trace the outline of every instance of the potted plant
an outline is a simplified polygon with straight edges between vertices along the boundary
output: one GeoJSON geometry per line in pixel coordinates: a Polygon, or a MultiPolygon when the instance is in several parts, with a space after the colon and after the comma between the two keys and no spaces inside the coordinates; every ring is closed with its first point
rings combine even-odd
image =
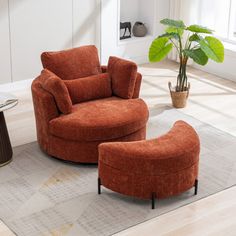
{"type": "Polygon", "coordinates": [[[180,20],[164,19],[159,22],[167,27],[165,33],[157,37],[152,43],[149,50],[149,58],[150,62],[158,62],[164,59],[169,53],[173,48],[176,48],[179,58],[179,72],[177,77],[177,81],[176,86],[172,87],[169,81],[169,87],[173,106],[177,108],[182,108],[186,106],[186,102],[189,94],[190,86],[190,82],[189,84],[186,72],[188,59],[190,58],[198,64],[203,66],[207,64],[208,60],[210,59],[218,63],[222,63],[224,60],[224,47],[220,40],[210,35],[214,32],[207,28],[202,26],[196,25],[185,26],[184,22],[180,20]]]}

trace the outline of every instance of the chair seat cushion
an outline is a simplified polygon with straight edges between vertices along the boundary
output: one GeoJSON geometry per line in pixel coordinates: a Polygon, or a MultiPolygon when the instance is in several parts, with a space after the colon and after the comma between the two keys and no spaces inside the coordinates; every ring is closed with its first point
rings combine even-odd
{"type": "Polygon", "coordinates": [[[107,140],[117,138],[128,135],[137,131],[145,126],[148,118],[148,109],[145,103],[142,99],[123,99],[116,97],[112,97],[108,98],[102,99],[81,103],[73,106],[72,113],[67,115],[62,115],[50,121],[49,128],[51,134],[58,137],[71,140],[90,141],[107,140]]]}

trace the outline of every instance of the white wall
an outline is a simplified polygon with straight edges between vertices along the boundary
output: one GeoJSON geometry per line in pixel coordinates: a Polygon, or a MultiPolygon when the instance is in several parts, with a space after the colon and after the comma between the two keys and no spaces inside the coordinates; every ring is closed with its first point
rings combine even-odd
{"type": "Polygon", "coordinates": [[[0,69],[1,73],[0,78],[0,83],[4,83],[12,81],[11,80],[11,67],[10,48],[9,30],[9,26],[8,7],[8,1],[6,0],[0,0],[0,69]]]}
{"type": "Polygon", "coordinates": [[[202,66],[198,65],[195,63],[193,66],[198,69],[214,74],[223,78],[225,78],[236,82],[236,71],[235,67],[236,63],[236,48],[235,48],[232,50],[226,49],[225,52],[225,59],[223,63],[217,63],[210,60],[206,66],[202,66]]]}
{"type": "Polygon", "coordinates": [[[54,50],[58,50],[72,47],[72,0],[39,0],[41,1],[29,0],[20,1],[18,0],[10,0],[10,21],[11,37],[12,59],[12,77],[13,81],[28,79],[35,77],[39,74],[41,67],[40,55],[43,51],[54,50]]]}
{"type": "Polygon", "coordinates": [[[166,27],[161,24],[160,25],[160,20],[164,19],[165,18],[169,18],[170,10],[170,1],[173,1],[171,0],[157,0],[157,18],[156,23],[157,21],[156,27],[156,31],[157,35],[162,34],[164,30],[166,27]]]}
{"type": "MultiPolygon", "coordinates": [[[[162,29],[159,23],[160,20],[169,16],[169,6],[170,0],[142,0],[144,4],[148,5],[144,8],[149,12],[150,10],[151,19],[149,15],[150,23],[152,20],[153,29],[152,33],[149,37],[136,39],[126,40],[120,41],[119,38],[119,0],[102,0],[101,31],[101,60],[103,64],[107,63],[109,56],[113,55],[132,60],[138,63],[143,63],[148,62],[148,53],[149,47],[152,41],[156,36],[162,29]]],[[[123,14],[121,14],[122,19],[124,19],[124,15],[128,14],[127,9],[131,9],[132,5],[133,1],[129,2],[123,1],[127,4],[127,8],[125,12],[124,9],[124,5],[121,5],[121,10],[123,9],[123,14]]],[[[138,14],[141,14],[145,17],[143,19],[148,16],[145,13],[138,10],[138,14]]],[[[131,15],[133,16],[136,14],[132,13],[131,15]]]]}
{"type": "MultiPolygon", "coordinates": [[[[236,30],[236,15],[235,13],[232,18],[233,18],[233,21],[234,23],[232,27],[233,27],[233,32],[235,36],[236,30]]],[[[234,11],[236,14],[236,9],[234,7],[234,11]]]]}
{"type": "MultiPolygon", "coordinates": [[[[180,0],[181,4],[180,5],[180,10],[179,14],[181,19],[183,20],[188,24],[200,24],[204,25],[209,24],[208,27],[210,28],[212,27],[217,29],[222,28],[221,33],[223,33],[226,29],[221,26],[222,23],[227,24],[223,21],[227,20],[226,13],[227,7],[222,8],[221,5],[229,4],[229,1],[223,1],[219,0],[215,1],[214,0],[208,1],[190,0],[192,1],[186,0],[180,0]],[[212,6],[212,10],[218,6],[218,11],[221,11],[221,14],[214,13],[214,11],[209,11],[209,6],[213,5],[212,6]],[[205,6],[202,11],[203,6],[205,6]]],[[[217,63],[210,60],[206,66],[201,66],[194,63],[193,66],[201,70],[215,74],[224,78],[236,81],[236,72],[235,68],[236,62],[236,46],[230,45],[226,43],[225,57],[225,61],[222,63],[217,63]]]]}
{"type": "MultiPolygon", "coordinates": [[[[122,0],[121,8],[122,8],[121,20],[130,20],[138,18],[142,21],[147,22],[151,26],[151,19],[155,19],[154,28],[150,32],[154,35],[146,39],[140,39],[135,42],[123,43],[118,41],[118,7],[117,0],[42,0],[38,1],[34,0],[0,0],[0,69],[1,73],[0,80],[0,84],[35,78],[40,72],[41,68],[40,55],[43,51],[52,50],[58,50],[88,44],[95,44],[101,50],[102,62],[105,65],[110,55],[115,55],[136,61],[138,63],[149,62],[147,57],[150,44],[154,37],[163,31],[163,26],[158,22],[162,19],[169,16],[170,4],[170,0],[122,0]],[[153,1],[156,1],[155,17],[150,17],[153,13],[153,1]],[[102,1],[102,16],[100,15],[101,5],[102,1]],[[102,21],[102,26],[100,20],[100,16],[102,21]],[[126,18],[130,15],[130,19],[126,18]]],[[[236,72],[235,68],[236,60],[236,49],[232,50],[226,50],[225,62],[222,64],[211,62],[205,67],[195,66],[201,69],[221,76],[236,81],[236,72]]],[[[193,11],[188,15],[195,16],[193,11]]],[[[188,3],[188,0],[181,0],[188,3]]],[[[198,0],[192,0],[194,3],[198,0]]]]}
{"type": "Polygon", "coordinates": [[[99,49],[100,45],[100,20],[101,4],[100,0],[85,0],[87,1],[79,0],[73,0],[73,46],[75,47],[87,44],[95,44],[99,49]]]}
{"type": "Polygon", "coordinates": [[[11,82],[35,78],[40,72],[42,68],[40,58],[40,54],[44,51],[49,51],[60,50],[87,44],[95,44],[99,49],[100,41],[100,35],[99,31],[100,25],[100,7],[99,0],[42,0],[38,1],[34,0],[0,0],[0,64],[1,72],[0,83],[11,82]]]}
{"type": "Polygon", "coordinates": [[[110,55],[116,55],[136,61],[138,63],[148,62],[148,50],[151,42],[156,35],[162,30],[161,25],[157,23],[163,18],[169,15],[169,0],[122,0],[126,11],[125,15],[129,15],[130,8],[134,14],[138,14],[142,17],[141,21],[148,22],[149,26],[154,19],[152,34],[149,38],[137,40],[135,44],[118,42],[118,21],[117,0],[42,0],[38,1],[34,0],[0,0],[0,67],[1,71],[0,84],[35,78],[40,72],[42,68],[40,60],[40,54],[44,51],[50,51],[59,50],[86,44],[95,44],[101,52],[102,58],[102,62],[106,63],[110,55]],[[154,7],[153,2],[156,2],[155,16],[152,16],[154,7]],[[101,15],[101,1],[103,14],[101,15]],[[102,26],[100,21],[102,19],[102,26]]]}
{"type": "MultiPolygon", "coordinates": [[[[161,4],[160,6],[158,3],[158,1],[154,2],[156,1],[139,0],[139,10],[138,12],[139,18],[138,20],[144,23],[147,28],[150,35],[152,35],[156,33],[156,24],[158,24],[158,19],[159,15],[158,10],[159,8],[167,10],[167,13],[169,13],[169,9],[165,9],[166,6],[161,4]],[[153,18],[154,20],[156,22],[153,22],[153,18]],[[152,10],[155,9],[155,11],[152,10]],[[156,13],[156,17],[155,15],[156,13]]],[[[165,4],[169,3],[167,2],[169,1],[165,1],[165,4]]]]}
{"type": "Polygon", "coordinates": [[[120,21],[123,22],[127,22],[127,21],[132,23],[132,27],[134,25],[136,21],[140,21],[144,23],[148,29],[148,33],[151,35],[154,33],[153,22],[155,11],[153,11],[156,5],[155,1],[151,0],[120,0],[120,21]]]}
{"type": "Polygon", "coordinates": [[[121,0],[120,3],[120,13],[121,13],[120,17],[120,21],[123,22],[127,22],[127,21],[132,23],[132,25],[136,22],[138,18],[139,8],[139,0],[121,0]]]}

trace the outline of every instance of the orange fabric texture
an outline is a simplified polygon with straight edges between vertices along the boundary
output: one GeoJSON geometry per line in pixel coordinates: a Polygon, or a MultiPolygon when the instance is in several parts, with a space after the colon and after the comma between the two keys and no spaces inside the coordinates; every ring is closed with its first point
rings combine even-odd
{"type": "Polygon", "coordinates": [[[151,193],[155,192],[158,198],[162,198],[167,197],[181,193],[193,187],[198,175],[198,168],[200,148],[200,142],[197,134],[191,126],[182,121],[178,121],[171,130],[167,134],[155,139],[145,141],[104,143],[99,146],[99,176],[101,179],[102,185],[112,190],[120,193],[145,199],[150,199],[151,193]]]}
{"type": "Polygon", "coordinates": [[[67,50],[56,52],[46,52],[42,53],[41,58],[43,67],[48,69],[64,80],[76,79],[93,75],[96,75],[102,72],[100,64],[96,47],[91,45],[92,46],[84,46],[67,50]]]}
{"type": "MultiPolygon", "coordinates": [[[[72,109],[70,114],[61,114],[60,109],[54,96],[59,94],[58,84],[54,85],[47,78],[44,73],[34,80],[31,87],[34,106],[38,142],[41,149],[50,155],[61,159],[75,162],[94,163],[98,163],[98,145],[105,142],[124,141],[136,141],[145,139],[146,133],[146,124],[148,117],[148,110],[146,104],[140,99],[123,99],[116,96],[112,96],[111,89],[108,85],[108,81],[110,77],[106,73],[108,67],[100,67],[96,48],[92,46],[51,53],[42,53],[42,59],[43,65],[62,79],[65,86],[69,84],[70,96],[78,102],[72,105],[72,109]],[[97,93],[96,89],[103,90],[102,95],[97,93]],[[90,101],[80,102],[84,99],[93,99],[90,101]],[[100,98],[109,94],[110,96],[106,98],[100,98]],[[98,85],[97,78],[101,80],[98,85]],[[51,91],[52,87],[56,90],[51,91]],[[96,95],[96,99],[92,96],[96,95]],[[47,88],[45,90],[45,83],[47,88]]],[[[136,89],[136,97],[139,92],[140,86],[138,83],[136,89]]]]}
{"type": "Polygon", "coordinates": [[[148,115],[148,110],[146,104],[140,99],[133,99],[129,100],[116,97],[110,97],[112,98],[101,99],[78,104],[73,107],[73,112],[68,115],[62,115],[50,121],[50,132],[52,135],[70,140],[91,141],[105,140],[119,138],[133,133],[146,126],[148,115]]]}
{"type": "Polygon", "coordinates": [[[60,112],[64,113],[62,114],[67,114],[71,113],[72,109],[72,102],[67,88],[62,80],[57,76],[53,73],[46,69],[44,69],[41,74],[41,75],[43,79],[42,85],[43,89],[44,89],[53,95],[56,102],[58,108],[60,112]]]}
{"type": "Polygon", "coordinates": [[[132,98],[138,98],[139,96],[141,85],[142,79],[142,75],[139,73],[137,73],[137,75],[135,85],[133,94],[132,98]]]}
{"type": "MultiPolygon", "coordinates": [[[[142,75],[139,73],[138,72],[135,80],[135,85],[133,94],[132,98],[138,98],[139,96],[141,85],[142,79],[142,75]]],[[[108,69],[108,66],[101,65],[103,66],[101,66],[102,70],[102,73],[107,73],[108,69]]]]}
{"type": "Polygon", "coordinates": [[[111,85],[111,81],[110,77],[108,73],[104,73],[96,75],[73,80],[66,80],[64,81],[66,86],[67,86],[71,99],[73,103],[74,104],[86,101],[98,99],[103,98],[111,97],[112,95],[111,85]]]}
{"type": "Polygon", "coordinates": [[[49,121],[59,116],[59,111],[54,99],[53,95],[48,92],[42,88],[42,84],[45,78],[41,75],[35,79],[32,84],[31,91],[32,89],[32,95],[36,122],[37,138],[38,142],[41,148],[46,151],[48,149],[50,137],[49,130],[49,121]]]}
{"type": "Polygon", "coordinates": [[[108,67],[108,73],[110,74],[112,82],[112,88],[113,94],[122,98],[132,98],[134,93],[137,74],[137,66],[135,63],[122,59],[115,57],[111,57],[109,58],[108,67]]]}
{"type": "Polygon", "coordinates": [[[48,145],[46,151],[49,155],[65,160],[82,163],[97,163],[98,161],[98,147],[101,143],[108,142],[123,141],[125,142],[145,139],[146,135],[146,127],[144,127],[139,130],[126,136],[125,136],[118,138],[109,140],[95,141],[75,141],[62,138],[52,135],[48,136],[50,137],[48,145]]]}

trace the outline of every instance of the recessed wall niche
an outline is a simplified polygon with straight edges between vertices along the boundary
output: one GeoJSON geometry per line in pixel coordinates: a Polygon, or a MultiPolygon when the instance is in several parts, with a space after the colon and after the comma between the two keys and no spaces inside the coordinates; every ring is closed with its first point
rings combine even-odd
{"type": "MultiPolygon", "coordinates": [[[[149,37],[154,35],[154,29],[156,6],[155,0],[119,0],[118,3],[119,7],[118,8],[119,12],[118,13],[119,18],[118,25],[119,30],[118,31],[119,33],[118,38],[121,42],[137,40],[138,39],[149,37]],[[135,37],[133,34],[132,30],[135,23],[136,22],[140,22],[144,23],[147,29],[147,35],[144,37],[135,37]],[[131,22],[131,38],[124,39],[120,40],[124,33],[124,29],[120,30],[120,22],[131,22]]],[[[126,36],[130,35],[129,34],[128,30],[127,28],[126,36]]]]}

